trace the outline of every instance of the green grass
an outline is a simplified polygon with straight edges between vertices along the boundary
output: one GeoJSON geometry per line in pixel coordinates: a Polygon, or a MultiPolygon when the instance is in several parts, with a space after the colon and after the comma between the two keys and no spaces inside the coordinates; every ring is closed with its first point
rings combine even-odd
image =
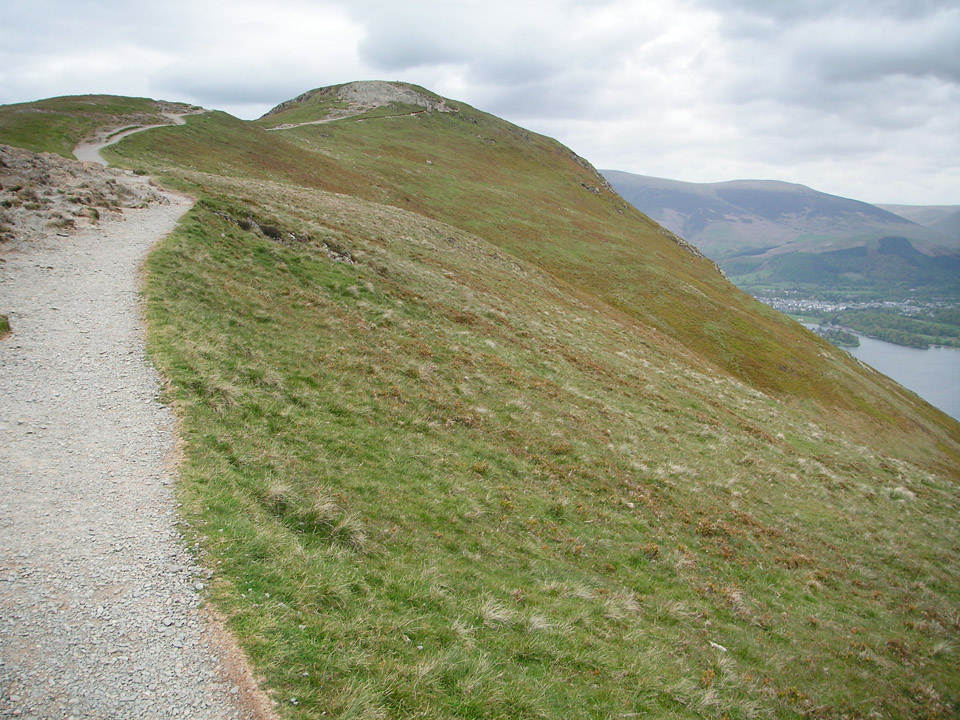
{"type": "Polygon", "coordinates": [[[104,127],[161,123],[168,122],[161,116],[155,101],[143,98],[130,98],[102,95],[88,95],[56,98],[34,102],[0,106],[0,143],[21,147],[36,152],[49,152],[73,159],[73,150],[79,141],[104,127]]]}
{"type": "Polygon", "coordinates": [[[165,395],[180,417],[183,442],[180,490],[185,535],[214,575],[209,591],[286,717],[392,718],[715,717],[947,717],[960,713],[958,480],[960,433],[957,423],[729,285],[714,269],[604,189],[588,165],[555,142],[459,104],[460,113],[355,119],[273,133],[218,112],[189,118],[186,125],[132,135],[106,151],[112,162],[151,172],[202,200],[148,259],[144,286],[151,356],[169,382],[165,395]]]}
{"type": "Polygon", "coordinates": [[[354,190],[367,184],[366,178],[352,172],[324,154],[307,152],[287,139],[289,132],[270,132],[221,112],[210,112],[185,118],[186,125],[154,129],[149,132],[135,134],[103,150],[102,154],[113,164],[147,169],[165,176],[190,171],[249,179],[272,178],[299,187],[354,190]]]}
{"type": "Polygon", "coordinates": [[[182,491],[188,530],[217,570],[213,593],[289,717],[515,717],[700,716],[835,716],[866,705],[897,717],[951,710],[960,690],[953,674],[958,544],[945,541],[957,510],[954,480],[837,436],[831,429],[722,377],[685,368],[652,334],[616,313],[598,313],[533,265],[510,258],[477,237],[416,215],[339,196],[263,184],[228,182],[149,258],[147,290],[152,351],[172,384],[187,446],[182,491]],[[229,221],[250,218],[282,229],[279,243],[229,221]],[[324,246],[348,251],[357,264],[331,261],[324,246]]]}
{"type": "Polygon", "coordinates": [[[709,262],[696,257],[606,189],[596,195],[583,186],[596,186],[598,180],[590,167],[557,142],[528,132],[461,104],[459,113],[344,121],[272,133],[216,113],[193,119],[186,127],[140,134],[107,151],[108,159],[136,167],[149,159],[149,168],[163,173],[172,163],[207,173],[291,183],[300,186],[343,193],[412,211],[479,235],[514,257],[534,263],[567,284],[585,302],[614,309],[684,345],[692,356],[765,390],[853,408],[859,405],[839,390],[835,376],[823,373],[819,359],[827,345],[812,336],[797,337],[794,325],[729,285],[709,262]]]}

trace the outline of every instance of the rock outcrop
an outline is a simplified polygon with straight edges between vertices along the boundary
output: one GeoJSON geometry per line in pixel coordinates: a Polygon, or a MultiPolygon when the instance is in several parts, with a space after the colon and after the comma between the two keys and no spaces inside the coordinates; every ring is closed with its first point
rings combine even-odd
{"type": "Polygon", "coordinates": [[[275,107],[267,113],[265,117],[280,113],[302,103],[315,99],[335,99],[348,103],[348,107],[331,110],[328,120],[357,115],[379,107],[395,104],[410,105],[422,108],[426,111],[445,112],[458,112],[458,109],[447,105],[445,99],[428,94],[407,83],[379,81],[358,81],[345,84],[313,89],[275,107]]]}
{"type": "Polygon", "coordinates": [[[121,171],[71,160],[49,153],[40,154],[0,144],[0,244],[26,239],[53,231],[65,233],[97,222],[107,215],[127,207],[140,207],[163,199],[161,195],[145,183],[132,185],[120,181],[121,171]]]}

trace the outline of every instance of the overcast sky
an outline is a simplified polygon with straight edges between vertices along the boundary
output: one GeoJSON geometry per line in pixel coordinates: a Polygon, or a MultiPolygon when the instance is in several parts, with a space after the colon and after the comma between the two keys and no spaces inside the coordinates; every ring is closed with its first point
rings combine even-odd
{"type": "Polygon", "coordinates": [[[599,167],[696,182],[757,178],[799,182],[823,191],[872,202],[960,205],[960,0],[406,0],[269,0],[157,0],[32,0],[4,3],[0,24],[0,105],[68,94],[109,93],[190,102],[250,119],[308,89],[360,79],[402,80],[416,83],[560,140],[599,167]]]}

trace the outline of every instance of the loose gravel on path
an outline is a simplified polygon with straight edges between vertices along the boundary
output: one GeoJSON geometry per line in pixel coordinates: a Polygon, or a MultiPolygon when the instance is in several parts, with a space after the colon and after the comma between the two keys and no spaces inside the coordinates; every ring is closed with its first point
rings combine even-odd
{"type": "Polygon", "coordinates": [[[254,718],[249,682],[228,662],[222,636],[200,605],[205,578],[185,549],[176,528],[172,451],[174,426],[170,413],[158,400],[158,377],[145,357],[137,291],[137,272],[151,244],[170,232],[191,201],[167,194],[167,203],[123,211],[123,216],[63,238],[54,234],[4,252],[0,266],[0,310],[10,316],[13,334],[0,342],[0,672],[0,716],[31,718],[254,718]]]}

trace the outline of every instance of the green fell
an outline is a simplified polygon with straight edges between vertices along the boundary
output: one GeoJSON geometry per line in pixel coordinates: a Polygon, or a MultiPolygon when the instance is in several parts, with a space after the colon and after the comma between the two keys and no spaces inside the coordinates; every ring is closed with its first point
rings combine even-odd
{"type": "Polygon", "coordinates": [[[834,404],[851,405],[832,378],[820,372],[820,346],[811,338],[797,335],[796,326],[731,286],[712,263],[637,212],[611,191],[589,164],[562,145],[457,102],[459,112],[365,119],[349,118],[336,122],[268,132],[225,116],[191,119],[185,132],[178,129],[142,134],[123,142],[114,158],[154,159],[147,169],[160,170],[172,162],[207,172],[226,172],[252,179],[276,180],[347,194],[409,210],[478,235],[516,257],[534,262],[592,302],[617,310],[685,345],[691,354],[760,388],[834,404]]]}
{"type": "Polygon", "coordinates": [[[151,354],[169,383],[164,396],[180,416],[183,451],[180,487],[184,532],[213,574],[210,592],[286,717],[393,718],[717,717],[950,717],[960,712],[960,547],[955,530],[960,514],[960,425],[728,283],[710,262],[627,206],[581,158],[559,144],[456,102],[457,113],[377,114],[271,132],[217,112],[188,118],[187,125],[132,135],[107,152],[114,162],[151,172],[199,197],[196,207],[147,260],[144,288],[151,354]]]}
{"type": "MultiPolygon", "coordinates": [[[[163,108],[158,102],[144,98],[129,98],[105,95],[83,95],[62,97],[26,103],[0,106],[0,142],[36,152],[51,152],[74,160],[73,150],[80,141],[102,129],[115,129],[170,122],[160,114],[163,108]]],[[[187,105],[177,104],[185,109],[187,105]]]]}

